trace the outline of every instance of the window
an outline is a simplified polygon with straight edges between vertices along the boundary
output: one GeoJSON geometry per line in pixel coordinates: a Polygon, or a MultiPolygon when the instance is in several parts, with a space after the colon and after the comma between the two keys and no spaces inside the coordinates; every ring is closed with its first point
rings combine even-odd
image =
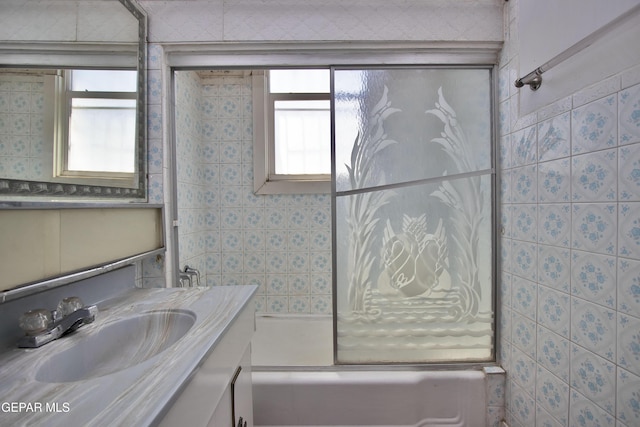
{"type": "Polygon", "coordinates": [[[254,73],[254,189],[257,194],[300,193],[321,193],[330,191],[331,166],[330,149],[331,140],[330,135],[330,73],[328,69],[276,69],[254,73]]]}
{"type": "Polygon", "coordinates": [[[134,184],[136,168],[135,162],[136,136],[137,71],[133,70],[63,70],[59,74],[56,84],[55,148],[54,177],[72,183],[74,178],[91,179],[97,184],[115,184],[126,187],[128,183],[134,184]]]}

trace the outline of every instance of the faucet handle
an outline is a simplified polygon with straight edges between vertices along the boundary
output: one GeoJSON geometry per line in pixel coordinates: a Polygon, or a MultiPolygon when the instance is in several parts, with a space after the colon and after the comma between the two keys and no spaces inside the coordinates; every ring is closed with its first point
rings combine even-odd
{"type": "Polygon", "coordinates": [[[45,309],[32,309],[22,314],[19,319],[19,325],[26,335],[33,336],[41,333],[47,331],[54,320],[51,312],[45,309]]]}
{"type": "Polygon", "coordinates": [[[63,317],[64,317],[84,307],[84,304],[80,298],[75,296],[70,296],[72,297],[67,297],[62,299],[58,304],[57,308],[57,312],[63,317]]]}

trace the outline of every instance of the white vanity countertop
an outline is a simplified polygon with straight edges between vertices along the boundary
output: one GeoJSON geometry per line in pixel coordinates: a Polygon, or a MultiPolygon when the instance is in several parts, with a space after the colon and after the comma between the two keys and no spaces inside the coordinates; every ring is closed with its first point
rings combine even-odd
{"type": "Polygon", "coordinates": [[[76,426],[146,426],[158,422],[202,362],[221,339],[256,291],[256,286],[221,286],[205,288],[133,289],[117,298],[98,305],[99,310],[94,323],[83,326],[76,332],[36,349],[12,349],[0,354],[0,392],[1,396],[0,425],[76,426]],[[38,382],[35,378],[39,368],[47,360],[47,356],[72,348],[77,341],[110,323],[143,312],[168,309],[189,310],[197,315],[195,323],[183,337],[169,348],[141,363],[108,375],[73,382],[57,383],[38,382]]]}

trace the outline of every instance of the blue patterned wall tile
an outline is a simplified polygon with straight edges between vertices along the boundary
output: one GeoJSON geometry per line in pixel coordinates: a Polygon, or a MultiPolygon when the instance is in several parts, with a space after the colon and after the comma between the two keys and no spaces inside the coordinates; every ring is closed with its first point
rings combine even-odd
{"type": "Polygon", "coordinates": [[[540,285],[538,291],[538,311],[537,315],[538,323],[568,339],[570,330],[571,311],[570,300],[568,295],[540,285]]]}
{"type": "Polygon", "coordinates": [[[311,302],[309,296],[297,296],[299,295],[291,296],[291,294],[288,298],[288,313],[309,314],[311,311],[311,302]]]}
{"type": "Polygon", "coordinates": [[[311,305],[310,309],[312,314],[321,314],[330,315],[332,312],[332,299],[331,295],[312,295],[310,299],[310,303],[311,305]]]}
{"type": "Polygon", "coordinates": [[[267,273],[274,273],[283,274],[287,272],[287,256],[286,252],[267,252],[265,262],[266,260],[266,269],[267,273]]]}
{"type": "Polygon", "coordinates": [[[500,199],[502,204],[507,204],[512,203],[513,198],[512,197],[512,173],[511,169],[506,171],[501,171],[500,184],[499,189],[500,195],[500,199]]]}
{"type": "Polygon", "coordinates": [[[572,277],[571,283],[572,295],[585,299],[591,302],[607,306],[612,309],[616,309],[616,258],[614,257],[590,253],[574,250],[572,253],[572,261],[571,265],[572,277]]]}
{"type": "Polygon", "coordinates": [[[571,316],[571,337],[572,341],[597,354],[611,361],[616,361],[616,318],[615,311],[607,309],[602,306],[588,302],[578,298],[572,297],[571,316]]]}
{"type": "Polygon", "coordinates": [[[534,359],[532,359],[516,347],[513,347],[511,356],[512,362],[510,372],[510,377],[520,386],[524,389],[534,391],[536,383],[536,364],[534,359]]]}
{"type": "Polygon", "coordinates": [[[621,203],[619,206],[618,233],[618,255],[629,258],[640,259],[640,203],[621,203]]]}
{"type": "Polygon", "coordinates": [[[568,158],[538,164],[538,202],[542,203],[559,202],[570,202],[571,177],[570,172],[570,163],[568,158]]]}
{"type": "Polygon", "coordinates": [[[617,246],[617,206],[612,204],[596,203],[588,204],[573,204],[572,219],[572,248],[604,254],[616,255],[617,246]]]}
{"type": "Polygon", "coordinates": [[[617,122],[616,118],[617,110],[617,95],[612,95],[582,106],[573,110],[572,117],[572,155],[589,152],[601,149],[607,147],[613,147],[617,145],[617,122]]]}
{"type": "Polygon", "coordinates": [[[287,252],[287,271],[293,273],[299,273],[309,271],[309,265],[310,261],[308,253],[298,252],[287,252]]]}
{"type": "Polygon", "coordinates": [[[617,417],[628,426],[636,426],[640,425],[640,377],[619,368],[617,375],[617,417]]]}
{"type": "MultiPolygon", "coordinates": [[[[640,375],[640,319],[619,313],[617,321],[617,361],[619,366],[630,371],[636,375],[640,375]]],[[[640,393],[640,383],[638,383],[638,389],[640,393]]]]}
{"type": "Polygon", "coordinates": [[[289,302],[287,296],[266,296],[266,313],[287,313],[289,309],[289,302]]]}
{"type": "Polygon", "coordinates": [[[513,344],[534,360],[536,359],[536,325],[534,321],[523,316],[514,311],[512,313],[512,340],[513,344]]]}
{"type": "Polygon", "coordinates": [[[511,238],[531,242],[537,242],[537,212],[536,214],[537,207],[533,204],[520,204],[518,205],[514,205],[512,211],[512,231],[511,238]]]}
{"type": "Polygon", "coordinates": [[[511,141],[512,145],[512,163],[514,167],[522,166],[531,164],[537,161],[537,131],[536,126],[531,126],[513,133],[511,141]]]}
{"type": "Polygon", "coordinates": [[[539,405],[536,405],[536,422],[535,427],[566,427],[566,424],[562,424],[554,418],[539,405]]]}
{"type": "Polygon", "coordinates": [[[557,290],[568,293],[570,288],[570,253],[568,249],[558,247],[543,245],[538,245],[538,279],[540,283],[557,290]]]}
{"type": "Polygon", "coordinates": [[[500,293],[500,303],[507,307],[512,307],[512,300],[511,302],[512,295],[512,276],[510,272],[502,271],[500,275],[499,291],[500,293]]]}
{"type": "Polygon", "coordinates": [[[536,402],[563,425],[568,425],[569,391],[569,386],[564,382],[542,367],[538,367],[536,383],[536,402]]]}
{"type": "Polygon", "coordinates": [[[239,274],[242,272],[242,268],[244,260],[243,253],[241,252],[223,252],[221,260],[222,262],[222,274],[239,274]]]}
{"type": "Polygon", "coordinates": [[[620,201],[640,201],[640,144],[633,144],[619,147],[618,158],[619,163],[618,176],[618,197],[620,201]]]}
{"type": "Polygon", "coordinates": [[[582,395],[574,390],[572,390],[571,393],[569,406],[570,410],[569,426],[574,427],[615,427],[615,419],[608,413],[596,405],[593,401],[586,398],[582,395]]]}
{"type": "Polygon", "coordinates": [[[332,270],[332,256],[331,252],[309,252],[310,271],[314,273],[330,273],[332,270]]]}
{"type": "Polygon", "coordinates": [[[244,251],[243,259],[242,272],[252,274],[261,273],[265,273],[265,252],[244,251]]]}
{"type": "Polygon", "coordinates": [[[514,203],[535,203],[537,199],[537,166],[533,165],[534,166],[526,166],[511,170],[511,201],[514,203]]]}
{"type": "Polygon", "coordinates": [[[627,144],[636,142],[640,142],[640,85],[636,85],[620,92],[619,97],[619,125],[620,129],[619,142],[621,144],[627,144]]]}
{"type": "Polygon", "coordinates": [[[540,204],[538,207],[538,242],[550,245],[568,247],[570,243],[571,229],[571,206],[568,204],[540,204]]]}
{"type": "Polygon", "coordinates": [[[571,139],[570,130],[570,113],[568,112],[542,122],[538,124],[538,160],[541,162],[569,156],[571,139]]]}
{"type": "Polygon", "coordinates": [[[518,241],[514,240],[512,244],[511,263],[511,270],[514,274],[533,281],[537,280],[537,245],[531,243],[518,241]]]}
{"type": "Polygon", "coordinates": [[[245,229],[243,232],[243,246],[244,250],[256,252],[260,252],[265,251],[266,247],[265,237],[265,233],[263,230],[245,229]]]}
{"type": "Polygon", "coordinates": [[[618,259],[618,279],[617,292],[618,310],[625,313],[630,314],[636,317],[640,317],[640,261],[625,259],[618,259]]]}
{"type": "Polygon", "coordinates": [[[577,202],[617,201],[617,149],[612,149],[572,157],[572,201],[577,202]]]}
{"type": "Polygon", "coordinates": [[[301,274],[291,274],[287,275],[288,295],[310,295],[310,282],[309,275],[305,273],[301,274]]]}
{"type": "Polygon", "coordinates": [[[264,211],[262,208],[246,207],[242,209],[243,214],[243,218],[242,225],[245,230],[252,230],[250,231],[260,230],[264,229],[264,211]]]}
{"type": "Polygon", "coordinates": [[[511,135],[501,136],[499,142],[499,165],[501,169],[509,169],[512,167],[511,150],[511,135]]]}
{"type": "Polygon", "coordinates": [[[610,414],[614,414],[615,408],[616,369],[614,364],[577,345],[572,344],[571,353],[572,353],[571,364],[571,387],[576,390],[610,414]]]}
{"type": "Polygon", "coordinates": [[[566,383],[569,383],[570,373],[570,345],[568,340],[546,328],[539,325],[537,335],[537,359],[538,363],[566,383]]]}
{"type": "Polygon", "coordinates": [[[537,295],[537,285],[536,283],[517,276],[513,276],[512,287],[512,308],[522,314],[533,320],[536,319],[537,295]]]}
{"type": "Polygon", "coordinates": [[[267,295],[286,295],[287,291],[288,291],[286,274],[267,274],[266,279],[266,291],[267,295]]]}
{"type": "Polygon", "coordinates": [[[535,425],[535,402],[534,398],[518,385],[511,381],[510,405],[510,411],[514,414],[515,420],[525,426],[531,426],[535,425]]]}

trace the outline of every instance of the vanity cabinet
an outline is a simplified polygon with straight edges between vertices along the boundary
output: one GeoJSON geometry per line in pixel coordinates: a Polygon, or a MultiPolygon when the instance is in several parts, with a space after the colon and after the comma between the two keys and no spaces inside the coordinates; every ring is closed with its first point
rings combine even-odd
{"type": "Polygon", "coordinates": [[[253,406],[251,376],[251,339],[255,330],[255,310],[253,302],[249,301],[229,327],[220,341],[204,359],[160,423],[160,427],[225,427],[253,427],[253,406]]]}

